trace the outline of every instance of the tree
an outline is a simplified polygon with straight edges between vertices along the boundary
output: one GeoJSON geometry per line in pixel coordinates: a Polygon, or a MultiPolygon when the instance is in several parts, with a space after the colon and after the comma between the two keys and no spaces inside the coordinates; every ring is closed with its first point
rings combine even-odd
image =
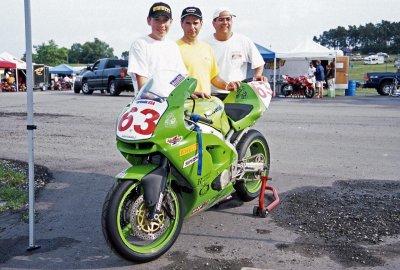
{"type": "Polygon", "coordinates": [[[110,58],[114,57],[113,52],[113,48],[109,48],[111,47],[106,43],[101,41],[97,38],[96,39],[95,37],[94,42],[85,42],[82,47],[82,52],[81,57],[80,59],[82,63],[93,63],[97,60],[101,58],[110,58]]]}
{"type": "Polygon", "coordinates": [[[81,63],[81,61],[83,53],[83,46],[79,43],[74,43],[71,47],[68,54],[69,62],[70,63],[81,63]]]}
{"type": "Polygon", "coordinates": [[[55,40],[50,40],[48,44],[43,43],[40,45],[33,46],[37,53],[32,55],[33,61],[33,62],[47,65],[51,66],[55,66],[68,61],[68,49],[64,47],[60,48],[58,46],[54,41],[55,40]]]}
{"type": "Polygon", "coordinates": [[[400,22],[391,22],[382,20],[381,22],[376,24],[368,23],[365,25],[355,26],[349,26],[348,29],[340,26],[335,29],[331,29],[323,32],[323,34],[318,37],[314,37],[314,41],[318,42],[322,45],[332,48],[348,49],[348,48],[359,51],[363,53],[374,52],[379,52],[381,51],[389,53],[398,53],[400,48],[400,22]]]}
{"type": "Polygon", "coordinates": [[[122,59],[127,60],[128,60],[129,56],[129,51],[124,51],[124,53],[123,51],[121,55],[122,59]]]}

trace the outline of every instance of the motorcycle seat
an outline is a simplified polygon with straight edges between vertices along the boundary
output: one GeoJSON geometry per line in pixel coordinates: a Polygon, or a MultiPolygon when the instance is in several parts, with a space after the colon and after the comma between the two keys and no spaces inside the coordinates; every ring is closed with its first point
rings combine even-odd
{"type": "Polygon", "coordinates": [[[226,103],[224,106],[225,112],[227,116],[231,119],[236,122],[242,119],[248,115],[253,109],[253,105],[247,104],[230,103],[226,103]]]}

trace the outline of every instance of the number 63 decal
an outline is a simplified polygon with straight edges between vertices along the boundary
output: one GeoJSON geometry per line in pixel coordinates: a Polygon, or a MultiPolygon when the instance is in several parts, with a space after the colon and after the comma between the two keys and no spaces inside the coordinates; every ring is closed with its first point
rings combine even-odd
{"type": "Polygon", "coordinates": [[[154,131],[156,127],[162,113],[167,108],[161,108],[156,106],[155,108],[150,108],[144,104],[135,104],[132,108],[125,112],[119,120],[117,130],[119,136],[124,137],[139,139],[143,139],[149,137],[154,131]]]}

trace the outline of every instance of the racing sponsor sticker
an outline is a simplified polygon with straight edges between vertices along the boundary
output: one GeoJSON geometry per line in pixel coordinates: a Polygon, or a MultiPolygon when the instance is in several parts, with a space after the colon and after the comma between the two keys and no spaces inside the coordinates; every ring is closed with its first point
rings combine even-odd
{"type": "Polygon", "coordinates": [[[177,126],[177,121],[173,113],[169,113],[166,117],[165,124],[164,124],[166,128],[176,128],[177,126]]]}
{"type": "Polygon", "coordinates": [[[179,150],[179,156],[182,156],[193,152],[197,150],[198,146],[197,142],[196,144],[191,145],[187,147],[183,148],[179,150]]]}
{"type": "Polygon", "coordinates": [[[170,144],[172,146],[177,144],[182,140],[182,136],[176,135],[175,136],[171,138],[167,138],[166,141],[166,143],[170,144]]]}
{"type": "Polygon", "coordinates": [[[177,86],[183,81],[184,81],[185,77],[183,75],[179,74],[169,83],[172,85],[176,87],[177,86]]]}
{"type": "Polygon", "coordinates": [[[196,154],[196,155],[184,161],[183,166],[183,168],[185,168],[195,163],[198,159],[198,154],[196,154]]]}

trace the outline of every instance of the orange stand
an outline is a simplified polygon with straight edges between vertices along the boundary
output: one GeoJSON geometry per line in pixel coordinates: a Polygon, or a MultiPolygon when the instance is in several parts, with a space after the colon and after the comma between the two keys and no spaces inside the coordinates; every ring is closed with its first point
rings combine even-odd
{"type": "Polygon", "coordinates": [[[279,204],[279,198],[277,190],[271,186],[267,186],[266,183],[268,180],[272,180],[272,178],[265,176],[261,176],[262,184],[260,191],[259,201],[259,205],[254,207],[253,210],[253,216],[259,216],[265,218],[269,212],[279,204]],[[273,192],[274,200],[265,208],[264,209],[264,204],[265,190],[269,190],[273,192]]]}

